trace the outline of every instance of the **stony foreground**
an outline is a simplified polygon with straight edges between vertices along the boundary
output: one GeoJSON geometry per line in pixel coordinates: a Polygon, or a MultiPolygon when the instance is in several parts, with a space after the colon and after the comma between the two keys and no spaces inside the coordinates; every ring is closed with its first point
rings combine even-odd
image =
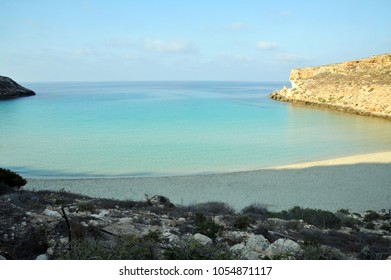
{"type": "Polygon", "coordinates": [[[297,102],[301,103],[321,106],[355,114],[372,116],[391,119],[391,53],[368,58],[329,65],[303,68],[292,69],[290,74],[291,88],[284,88],[276,91],[271,94],[272,99],[289,102],[297,102]]]}
{"type": "Polygon", "coordinates": [[[62,191],[57,192],[41,191],[17,191],[0,196],[0,259],[195,259],[390,259],[391,251],[391,233],[390,214],[385,210],[378,212],[369,211],[361,214],[341,210],[336,213],[295,207],[290,210],[272,213],[260,205],[252,205],[243,209],[239,214],[223,203],[214,202],[184,207],[178,207],[172,204],[169,199],[161,196],[146,197],[142,202],[95,199],[62,191]]]}

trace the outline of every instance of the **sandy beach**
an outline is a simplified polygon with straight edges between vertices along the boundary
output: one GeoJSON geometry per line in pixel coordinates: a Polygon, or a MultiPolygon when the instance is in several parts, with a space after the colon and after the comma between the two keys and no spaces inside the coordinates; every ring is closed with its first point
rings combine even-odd
{"type": "Polygon", "coordinates": [[[352,164],[375,163],[382,163],[384,164],[391,163],[391,151],[385,151],[387,152],[382,152],[362,154],[350,156],[336,158],[317,161],[306,162],[300,163],[296,163],[288,165],[273,167],[271,169],[279,170],[284,169],[296,169],[313,167],[318,166],[328,166],[347,165],[352,164]]]}
{"type": "Polygon", "coordinates": [[[281,210],[296,206],[330,210],[335,211],[343,208],[358,212],[369,210],[391,209],[391,152],[381,152],[296,164],[259,170],[217,174],[208,174],[177,176],[153,177],[105,178],[71,179],[30,179],[25,188],[39,190],[45,189],[52,190],[65,190],[95,197],[101,197],[119,199],[142,200],[148,195],[160,194],[169,197],[174,204],[186,205],[212,201],[224,202],[239,210],[253,203],[258,203],[266,206],[272,210],[281,210]]]}

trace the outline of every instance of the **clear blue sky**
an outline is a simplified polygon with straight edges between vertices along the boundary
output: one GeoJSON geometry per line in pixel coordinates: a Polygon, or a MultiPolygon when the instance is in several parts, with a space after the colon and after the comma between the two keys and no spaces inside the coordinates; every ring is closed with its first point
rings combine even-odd
{"type": "Polygon", "coordinates": [[[287,81],[291,68],[332,63],[391,52],[391,0],[330,0],[326,1],[282,0],[277,1],[265,0],[199,0],[195,1],[177,0],[88,1],[22,0],[0,0],[0,75],[5,75],[24,82],[41,81],[172,80],[222,80],[287,81]]]}

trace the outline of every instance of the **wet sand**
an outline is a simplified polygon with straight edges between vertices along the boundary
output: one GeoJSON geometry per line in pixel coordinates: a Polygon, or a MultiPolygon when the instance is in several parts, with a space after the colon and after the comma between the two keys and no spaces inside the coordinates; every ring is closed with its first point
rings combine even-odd
{"type": "Polygon", "coordinates": [[[258,203],[266,206],[271,210],[281,210],[296,206],[314,208],[335,211],[342,208],[358,212],[391,208],[391,152],[383,152],[312,162],[295,164],[291,165],[259,170],[229,173],[176,176],[154,177],[104,178],[74,179],[29,179],[26,188],[40,190],[65,190],[90,196],[119,199],[142,200],[148,195],[160,194],[168,197],[174,204],[183,205],[213,201],[224,202],[239,210],[253,203],[258,203]]]}

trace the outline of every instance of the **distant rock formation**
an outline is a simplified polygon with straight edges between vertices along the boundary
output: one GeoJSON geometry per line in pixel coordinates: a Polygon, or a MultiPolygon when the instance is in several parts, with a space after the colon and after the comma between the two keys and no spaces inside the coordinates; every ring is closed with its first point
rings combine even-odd
{"type": "Polygon", "coordinates": [[[291,88],[285,88],[273,92],[270,96],[272,99],[289,102],[297,102],[312,105],[317,105],[355,114],[379,117],[391,119],[391,53],[389,53],[368,58],[340,63],[314,67],[292,69],[290,74],[291,88]]]}
{"type": "Polygon", "coordinates": [[[0,76],[0,99],[4,99],[15,98],[20,97],[31,96],[35,95],[35,92],[24,87],[23,87],[8,77],[0,76]]]}

